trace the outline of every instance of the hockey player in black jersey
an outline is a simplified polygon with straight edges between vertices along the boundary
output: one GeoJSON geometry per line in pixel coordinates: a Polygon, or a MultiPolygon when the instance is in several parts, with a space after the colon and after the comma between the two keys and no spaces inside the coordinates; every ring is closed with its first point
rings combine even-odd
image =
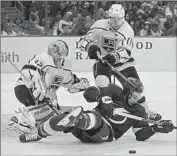
{"type": "Polygon", "coordinates": [[[172,131],[174,126],[170,120],[162,120],[155,124],[150,126],[147,122],[139,121],[118,115],[116,112],[126,112],[132,115],[138,116],[146,119],[146,113],[144,108],[139,103],[145,100],[142,94],[143,90],[143,85],[138,79],[130,78],[128,79],[137,86],[135,89],[128,93],[123,91],[120,87],[114,84],[110,84],[105,88],[98,87],[92,86],[85,91],[83,95],[87,102],[98,102],[98,104],[94,110],[90,111],[84,111],[82,107],[78,107],[68,114],[63,114],[54,116],[49,120],[43,124],[40,128],[37,129],[36,133],[29,135],[24,134],[20,136],[20,142],[29,142],[39,140],[48,136],[53,135],[58,132],[71,133],[77,138],[83,142],[93,143],[110,142],[116,139],[118,139],[123,135],[132,127],[134,133],[137,141],[144,141],[148,139],[158,132],[161,133],[168,133],[172,131]]]}

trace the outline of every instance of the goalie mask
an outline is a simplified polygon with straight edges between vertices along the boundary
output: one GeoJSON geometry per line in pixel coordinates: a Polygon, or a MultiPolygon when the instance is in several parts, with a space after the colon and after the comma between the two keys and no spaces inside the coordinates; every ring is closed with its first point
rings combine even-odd
{"type": "Polygon", "coordinates": [[[66,58],[69,52],[69,50],[68,46],[64,41],[60,40],[57,40],[53,42],[48,46],[48,53],[51,57],[52,55],[52,57],[55,62],[59,62],[61,63],[65,60],[65,56],[66,58]]]}
{"type": "Polygon", "coordinates": [[[122,25],[124,21],[125,11],[122,5],[120,4],[114,4],[110,7],[109,12],[109,19],[110,19],[109,23],[112,28],[116,30],[120,28],[122,25]]]}
{"type": "Polygon", "coordinates": [[[128,99],[129,104],[132,105],[137,103],[141,103],[145,101],[145,97],[143,93],[144,87],[141,81],[137,79],[131,77],[127,79],[135,86],[135,89],[131,90],[127,93],[128,99]]]}

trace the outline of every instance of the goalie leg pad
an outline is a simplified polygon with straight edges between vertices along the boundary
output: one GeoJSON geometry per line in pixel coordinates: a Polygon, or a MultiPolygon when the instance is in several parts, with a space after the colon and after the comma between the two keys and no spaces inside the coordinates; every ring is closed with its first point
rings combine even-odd
{"type": "Polygon", "coordinates": [[[40,104],[42,105],[35,106],[31,106],[27,107],[27,109],[34,117],[36,121],[36,122],[41,124],[42,121],[42,123],[44,122],[50,118],[52,116],[53,116],[54,113],[52,109],[46,104],[40,104]]]}
{"type": "Polygon", "coordinates": [[[23,105],[27,107],[33,105],[35,105],[35,101],[34,101],[32,96],[28,88],[24,85],[19,85],[14,88],[15,95],[19,102],[23,104],[23,105]]]}

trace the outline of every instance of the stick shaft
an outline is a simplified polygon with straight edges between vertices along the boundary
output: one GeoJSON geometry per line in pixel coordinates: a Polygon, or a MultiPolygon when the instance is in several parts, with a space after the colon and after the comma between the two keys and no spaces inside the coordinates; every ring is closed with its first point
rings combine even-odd
{"type": "Polygon", "coordinates": [[[133,84],[122,74],[114,67],[109,63],[105,61],[101,58],[101,56],[99,52],[97,52],[97,54],[99,61],[103,62],[101,63],[106,63],[111,69],[113,71],[119,76],[133,88],[135,88],[137,87],[133,85],[135,84],[133,84]]]}
{"type": "MultiPolygon", "coordinates": [[[[151,120],[142,118],[143,117],[140,117],[126,113],[120,111],[115,109],[114,112],[115,115],[120,115],[121,116],[128,117],[128,118],[140,121],[142,121],[153,124],[158,124],[158,122],[156,121],[151,120]]],[[[173,126],[173,129],[177,129],[177,127],[175,126],[173,126]]]]}
{"type": "MultiPolygon", "coordinates": [[[[27,79],[25,75],[20,71],[22,70],[19,70],[19,68],[6,56],[5,56],[8,61],[15,69],[25,80],[26,81],[28,81],[26,82],[30,84],[29,80],[27,79]]],[[[37,99],[36,101],[30,89],[27,87],[31,96],[33,99],[33,100],[37,106],[38,101],[37,103],[37,99]]]]}

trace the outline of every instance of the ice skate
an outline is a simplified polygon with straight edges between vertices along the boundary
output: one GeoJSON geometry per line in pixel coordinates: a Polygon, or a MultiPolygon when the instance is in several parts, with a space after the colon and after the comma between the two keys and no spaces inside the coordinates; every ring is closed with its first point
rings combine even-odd
{"type": "Polygon", "coordinates": [[[39,136],[37,132],[29,134],[21,134],[19,137],[20,142],[24,143],[37,141],[42,139],[43,138],[39,136]]]}
{"type": "Polygon", "coordinates": [[[62,129],[68,127],[72,127],[76,125],[81,117],[81,116],[83,112],[83,108],[79,106],[80,107],[77,107],[71,112],[60,121],[58,122],[57,126],[61,128],[62,129]]]}

